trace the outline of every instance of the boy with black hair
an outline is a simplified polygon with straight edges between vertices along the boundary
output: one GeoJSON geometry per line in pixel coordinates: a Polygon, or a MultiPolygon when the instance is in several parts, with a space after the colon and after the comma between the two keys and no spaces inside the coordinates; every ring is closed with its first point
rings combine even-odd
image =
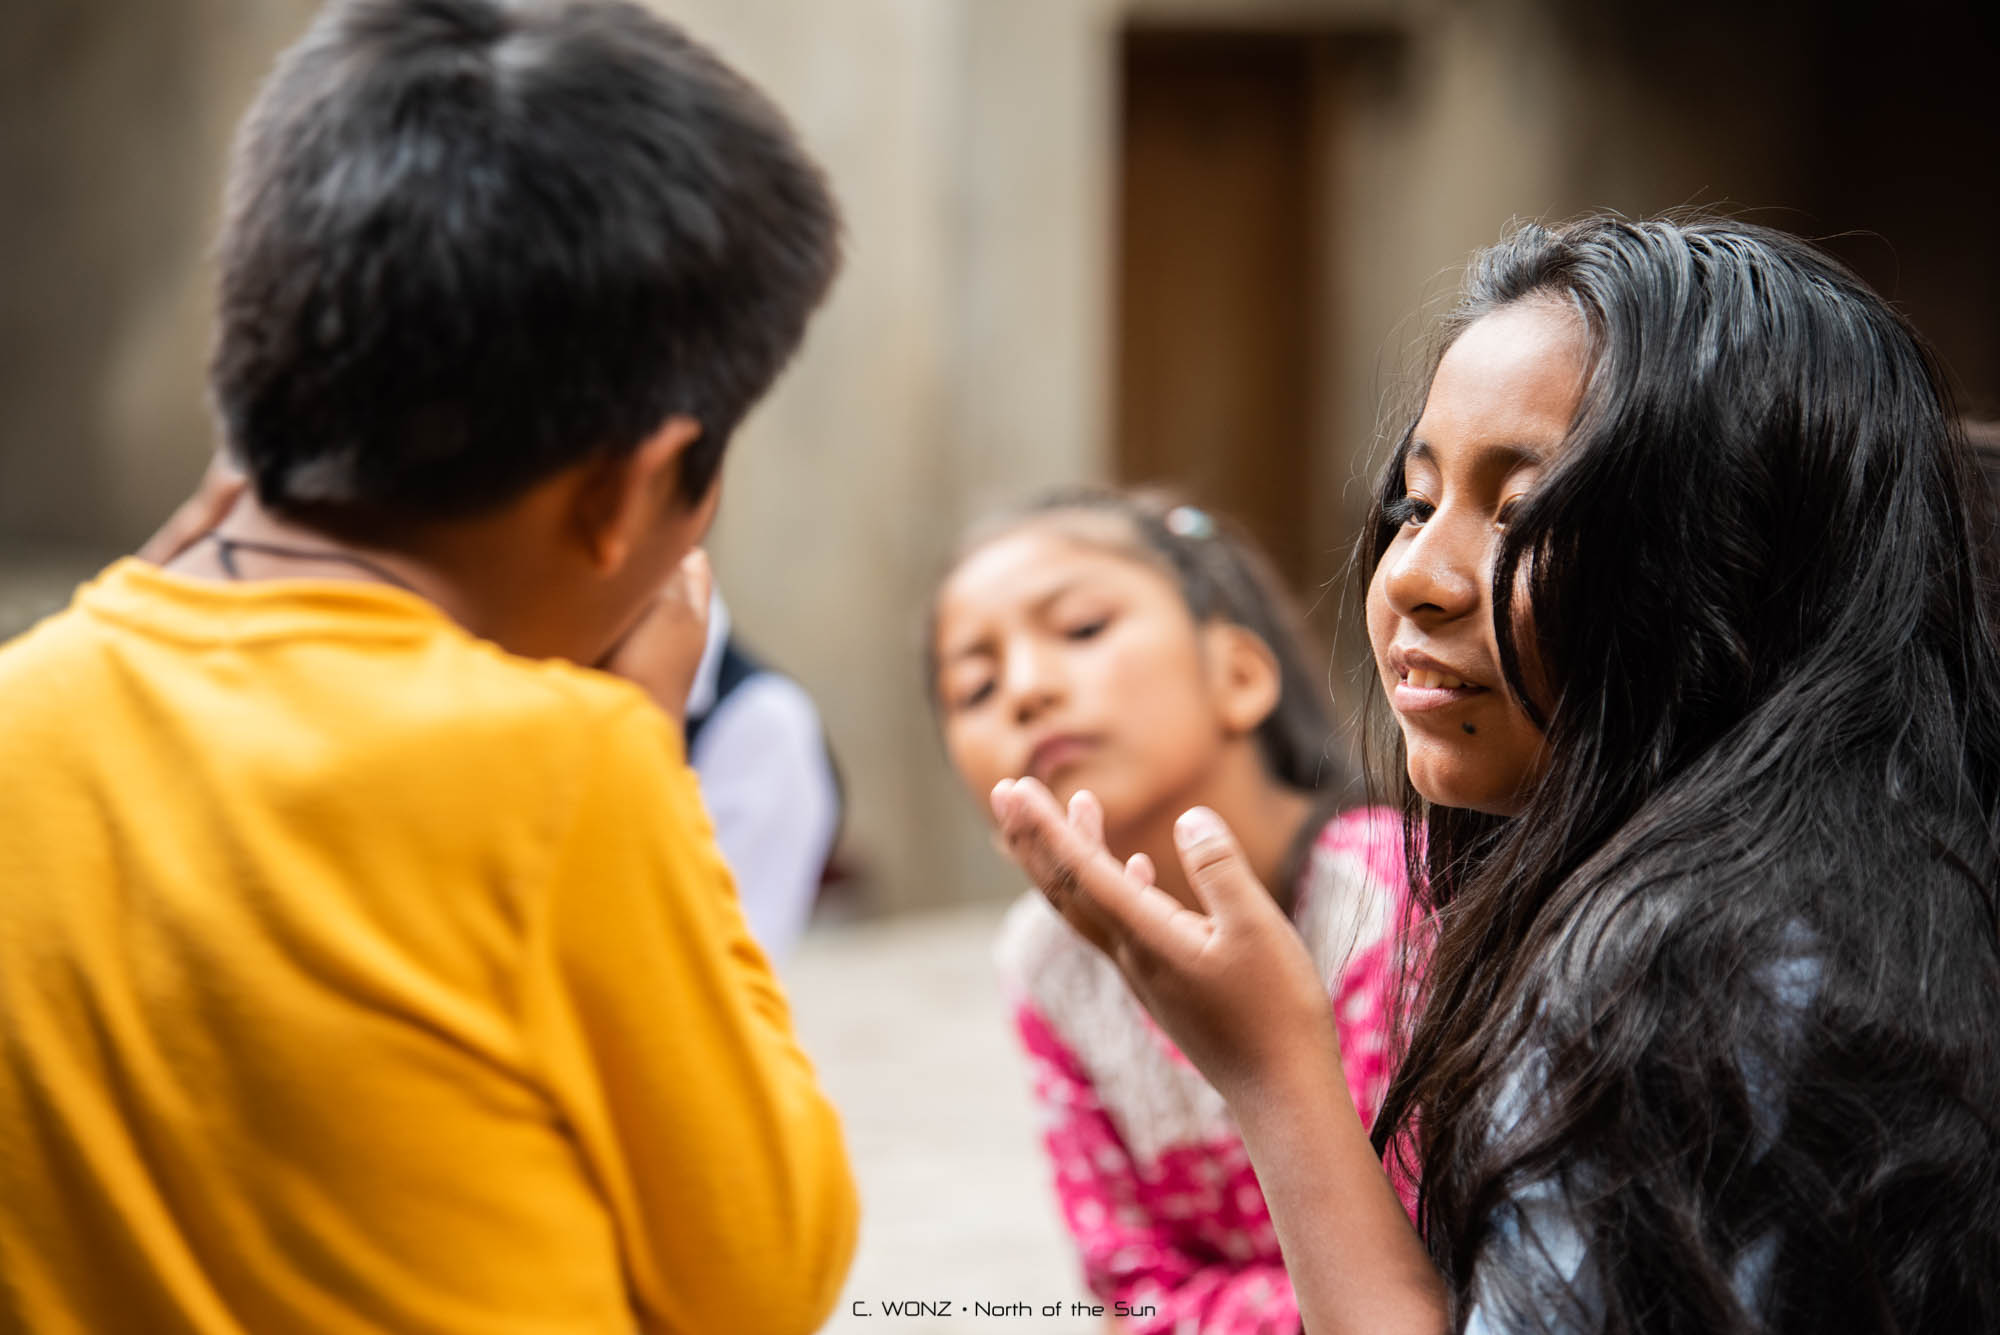
{"type": "Polygon", "coordinates": [[[351,0],[331,6],[279,64],[245,124],[232,174],[211,382],[229,453],[251,484],[213,528],[169,542],[167,565],[114,564],[62,612],[0,651],[0,888],[0,1329],[64,1331],[801,1332],[817,1327],[839,1289],[854,1243],[855,1197],[837,1123],[792,1035],[784,1000],[747,933],[667,709],[679,710],[702,642],[699,540],[714,510],[724,442],[794,349],[837,264],[835,211],[819,172],[760,94],[667,24],[616,0],[351,0]]]}

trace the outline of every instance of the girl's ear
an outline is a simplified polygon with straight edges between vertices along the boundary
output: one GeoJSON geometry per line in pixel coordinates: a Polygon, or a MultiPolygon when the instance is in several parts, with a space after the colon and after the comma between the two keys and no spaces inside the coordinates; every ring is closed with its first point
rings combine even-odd
{"type": "Polygon", "coordinates": [[[1211,684],[1220,717],[1232,735],[1246,735],[1255,731],[1276,708],[1281,692],[1281,671],[1274,653],[1262,638],[1242,626],[1214,621],[1202,629],[1211,670],[1211,684]]]}

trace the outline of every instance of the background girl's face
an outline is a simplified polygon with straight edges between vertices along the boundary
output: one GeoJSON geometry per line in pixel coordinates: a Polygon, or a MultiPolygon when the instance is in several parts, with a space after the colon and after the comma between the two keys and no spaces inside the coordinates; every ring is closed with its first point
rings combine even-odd
{"type": "Polygon", "coordinates": [[[961,778],[980,803],[999,779],[1034,775],[1065,801],[1079,788],[1089,788],[1104,804],[1108,840],[1116,847],[1120,832],[1178,805],[1204,779],[1229,736],[1206,638],[1171,579],[1142,560],[1067,534],[1054,522],[1031,522],[977,549],[956,568],[939,593],[936,622],[937,693],[946,747],[961,778]]]}
{"type": "MultiPolygon", "coordinates": [[[[1586,365],[1584,329],[1575,313],[1550,301],[1528,299],[1477,319],[1449,348],[1436,370],[1423,413],[1413,433],[1404,464],[1405,497],[1390,513],[1401,525],[1377,566],[1366,598],[1369,635],[1383,688],[1402,731],[1411,783],[1431,803],[1515,815],[1543,766],[1545,740],[1507,688],[1499,665],[1490,594],[1493,562],[1510,513],[1561,447],[1581,400],[1586,365]]],[[[1531,652],[1524,625],[1515,634],[1523,653],[1531,652]]]]}

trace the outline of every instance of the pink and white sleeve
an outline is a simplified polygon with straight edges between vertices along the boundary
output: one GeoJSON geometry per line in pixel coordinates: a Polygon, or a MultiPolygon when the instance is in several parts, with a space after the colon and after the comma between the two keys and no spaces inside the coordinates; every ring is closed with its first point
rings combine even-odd
{"type": "Polygon", "coordinates": [[[1172,1230],[1147,1210],[1131,1156],[1081,1064],[1030,1002],[1018,1001],[1014,1015],[1018,1035],[1032,1063],[1034,1091],[1063,1218],[1080,1252],[1087,1286],[1115,1313],[1143,1313],[1125,1316],[1119,1328],[1131,1335],[1156,1335],[1192,1331],[1205,1335],[1299,1335],[1301,1324],[1290,1282],[1282,1266],[1275,1263],[1227,1264],[1198,1259],[1176,1242],[1172,1230]]]}

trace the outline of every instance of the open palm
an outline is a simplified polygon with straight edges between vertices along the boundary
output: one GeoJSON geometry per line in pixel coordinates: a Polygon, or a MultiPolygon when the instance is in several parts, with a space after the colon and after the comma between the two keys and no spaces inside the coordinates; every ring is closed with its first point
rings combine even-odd
{"type": "Polygon", "coordinates": [[[1338,1045],[1323,982],[1292,925],[1251,871],[1235,838],[1212,811],[1195,807],[1176,826],[1179,855],[1203,911],[1192,910],[1152,883],[1152,867],[1142,854],[1121,867],[1102,842],[1102,809],[1088,791],[1074,796],[1067,815],[1042,783],[1026,779],[998,784],[992,798],[995,817],[1011,855],[1065,918],[1112,959],[1141,1003],[1218,1090],[1231,1099],[1251,1092],[1309,1046],[1321,1050],[1338,1045]]]}

